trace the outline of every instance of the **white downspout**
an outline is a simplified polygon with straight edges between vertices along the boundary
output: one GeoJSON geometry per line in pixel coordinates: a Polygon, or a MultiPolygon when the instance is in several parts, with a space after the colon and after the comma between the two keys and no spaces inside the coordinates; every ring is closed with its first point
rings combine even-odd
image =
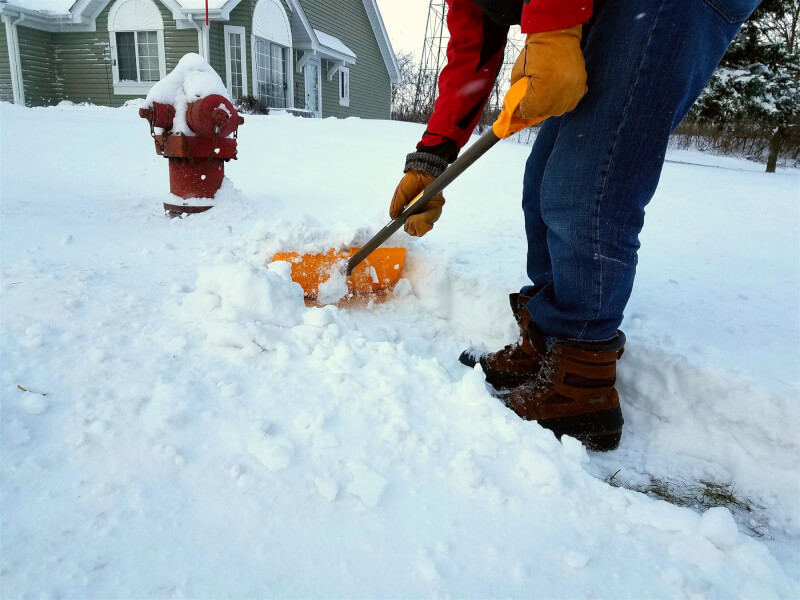
{"type": "Polygon", "coordinates": [[[25,14],[20,14],[17,20],[13,21],[8,15],[3,15],[2,19],[5,24],[9,59],[14,103],[20,105],[25,105],[24,84],[22,74],[17,31],[17,24],[24,20],[25,14]]]}
{"type": "Polygon", "coordinates": [[[189,13],[188,15],[188,19],[192,25],[198,32],[198,53],[208,62],[210,61],[209,42],[209,28],[204,24],[206,23],[198,24],[194,19],[193,14],[189,13]]]}
{"type": "Polygon", "coordinates": [[[17,74],[18,86],[19,104],[25,106],[25,97],[24,82],[21,64],[21,58],[19,48],[18,30],[17,25],[25,19],[25,14],[20,14],[18,19],[11,24],[13,35],[14,45],[15,65],[17,74]]]}

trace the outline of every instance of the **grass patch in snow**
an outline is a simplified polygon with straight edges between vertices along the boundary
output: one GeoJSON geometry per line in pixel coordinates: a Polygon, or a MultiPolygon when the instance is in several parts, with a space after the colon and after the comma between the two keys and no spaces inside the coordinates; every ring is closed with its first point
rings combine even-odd
{"type": "Polygon", "coordinates": [[[704,480],[688,482],[679,478],[663,478],[648,474],[648,483],[638,483],[627,481],[619,477],[620,469],[605,479],[609,485],[641,493],[655,499],[662,500],[680,507],[686,507],[701,513],[716,507],[725,507],[729,509],[737,521],[742,524],[748,533],[755,537],[766,537],[771,539],[768,529],[768,520],[764,508],[737,492],[735,483],[725,484],[704,480]]]}

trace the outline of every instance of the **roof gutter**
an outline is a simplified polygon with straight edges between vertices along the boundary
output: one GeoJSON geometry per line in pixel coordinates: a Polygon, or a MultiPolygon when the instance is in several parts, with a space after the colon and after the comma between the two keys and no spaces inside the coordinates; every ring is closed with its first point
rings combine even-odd
{"type": "MultiPolygon", "coordinates": [[[[202,9],[182,9],[180,19],[187,18],[187,19],[191,16],[201,16],[205,20],[206,10],[201,8],[202,9]]],[[[221,9],[209,9],[209,20],[227,20],[224,13],[221,9]]]]}
{"type": "Polygon", "coordinates": [[[13,5],[9,5],[0,0],[0,14],[10,15],[25,15],[32,27],[40,28],[47,25],[54,26],[59,26],[65,24],[72,25],[75,21],[72,13],[65,13],[33,9],[22,6],[13,5]]]}

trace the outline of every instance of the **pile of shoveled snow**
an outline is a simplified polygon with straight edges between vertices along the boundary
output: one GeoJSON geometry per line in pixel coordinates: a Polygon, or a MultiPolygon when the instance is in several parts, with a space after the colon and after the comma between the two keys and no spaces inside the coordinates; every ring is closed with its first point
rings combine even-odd
{"type": "MultiPolygon", "coordinates": [[[[347,514],[378,510],[387,524],[402,519],[403,531],[388,530],[388,538],[431,539],[427,528],[443,519],[450,541],[418,546],[415,577],[436,587],[449,578],[448,590],[459,595],[475,589],[476,583],[462,587],[454,582],[472,557],[492,564],[503,556],[516,557],[497,572],[483,574],[482,594],[504,585],[509,594],[522,592],[531,576],[544,596],[576,589],[562,582],[566,571],[574,574],[589,569],[612,575],[610,580],[593,578],[584,591],[612,598],[637,589],[679,594],[710,593],[723,596],[761,597],[774,591],[783,596],[794,589],[761,544],[741,533],[727,508],[713,508],[702,515],[605,484],[590,475],[589,457],[580,444],[568,438],[560,444],[537,424],[520,422],[488,393],[481,372],[455,368],[433,356],[426,339],[402,338],[379,321],[333,307],[305,307],[299,287],[290,280],[288,263],[272,263],[264,269],[226,253],[199,267],[196,285],[168,313],[180,318],[191,345],[206,346],[214,354],[259,373],[250,386],[262,381],[270,392],[246,411],[263,416],[237,443],[232,475],[243,490],[270,473],[285,472],[275,484],[311,496],[293,511],[317,513],[315,497],[337,505],[347,514]],[[489,548],[475,556],[466,549],[470,540],[485,540],[489,548]],[[467,516],[474,510],[491,515],[488,519],[467,516]],[[635,564],[635,573],[621,566],[635,564]]],[[[413,568],[404,552],[387,543],[376,549],[376,558],[358,554],[365,570],[349,571],[362,577],[385,561],[413,568]]],[[[338,539],[349,539],[344,530],[326,523],[321,543],[331,551],[338,539]]],[[[400,582],[375,578],[367,589],[389,594],[400,582]]],[[[294,582],[281,593],[312,594],[326,590],[294,582]]],[[[172,407],[167,407],[158,423],[170,423],[172,407]]],[[[392,307],[372,307],[385,316],[392,307]]],[[[404,301],[416,304],[413,293],[404,301]]]]}
{"type": "Polygon", "coordinates": [[[404,277],[383,304],[307,306],[285,263],[271,261],[277,250],[318,251],[357,243],[384,223],[395,172],[420,128],[396,123],[249,118],[239,161],[228,168],[233,182],[215,210],[185,219],[164,220],[161,204],[167,190],[166,161],[155,156],[147,132],[131,110],[89,109],[26,110],[2,106],[2,147],[17,144],[2,160],[0,378],[0,511],[2,592],[10,597],[520,597],[798,597],[797,387],[791,370],[794,266],[774,259],[797,241],[796,172],[766,177],[754,172],[668,164],[651,216],[638,284],[624,328],[630,339],[618,378],[627,425],[619,451],[599,456],[515,416],[489,393],[479,370],[466,369],[456,361],[461,349],[479,342],[493,349],[513,340],[517,329],[506,303],[524,265],[524,240],[518,229],[519,173],[526,149],[507,143],[474,172],[484,175],[454,186],[446,213],[433,234],[410,246],[404,277]],[[636,484],[652,477],[730,485],[753,504],[753,514],[679,507],[605,482],[618,471],[617,479],[636,484]],[[752,240],[753,250],[735,255],[750,278],[724,279],[728,254],[710,251],[723,240],[732,253],[742,239],[752,240]],[[331,158],[312,167],[296,159],[311,140],[331,158]],[[24,161],[36,150],[49,175],[32,174],[24,161]],[[757,192],[780,218],[764,220],[757,192]],[[130,159],[119,165],[106,159],[126,149],[130,159]],[[483,208],[491,195],[495,212],[488,218],[483,208]],[[751,301],[770,310],[745,310],[751,301]]]}

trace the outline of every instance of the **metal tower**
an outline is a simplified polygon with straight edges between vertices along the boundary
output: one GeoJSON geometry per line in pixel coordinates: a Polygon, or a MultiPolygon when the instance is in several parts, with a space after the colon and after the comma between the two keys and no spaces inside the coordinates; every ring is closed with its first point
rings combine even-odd
{"type": "MultiPolygon", "coordinates": [[[[416,111],[425,121],[432,115],[434,103],[438,93],[438,81],[439,75],[447,60],[446,53],[450,36],[446,24],[448,7],[445,0],[430,0],[426,29],[414,102],[416,111]]],[[[509,32],[503,63],[492,93],[487,104],[484,120],[501,109],[505,93],[509,90],[512,67],[524,45],[525,35],[521,33],[519,26],[512,26],[509,32]]]]}
{"type": "Polygon", "coordinates": [[[446,24],[448,6],[445,0],[430,0],[428,16],[414,103],[415,110],[423,112],[426,118],[432,114],[434,102],[436,98],[439,74],[446,61],[447,44],[450,36],[446,24]]]}
{"type": "Polygon", "coordinates": [[[499,72],[492,94],[487,105],[487,109],[500,110],[506,93],[510,87],[511,74],[513,66],[524,46],[526,36],[522,34],[519,26],[511,26],[508,36],[504,56],[504,60],[499,72]]]}

